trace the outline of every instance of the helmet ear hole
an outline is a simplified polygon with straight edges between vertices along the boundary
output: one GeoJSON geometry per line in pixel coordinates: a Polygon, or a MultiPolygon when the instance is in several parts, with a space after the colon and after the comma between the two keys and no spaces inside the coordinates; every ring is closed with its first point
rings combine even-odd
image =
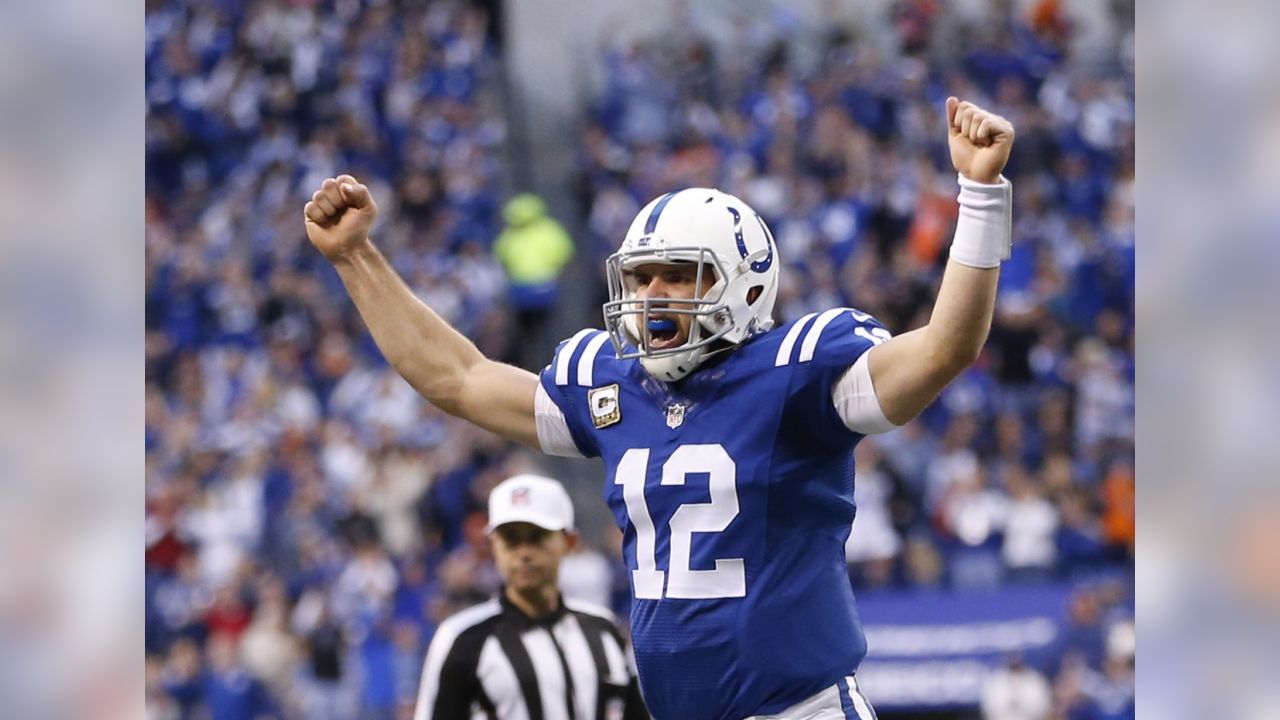
{"type": "Polygon", "coordinates": [[[764,289],[764,285],[757,285],[750,288],[747,293],[747,303],[749,306],[755,303],[762,293],[764,289]]]}

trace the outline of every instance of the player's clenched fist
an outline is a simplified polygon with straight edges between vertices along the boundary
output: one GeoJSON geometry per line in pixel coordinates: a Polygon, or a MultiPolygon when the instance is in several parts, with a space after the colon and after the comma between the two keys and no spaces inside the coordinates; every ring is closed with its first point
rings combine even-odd
{"type": "Polygon", "coordinates": [[[967,101],[963,102],[954,97],[949,97],[946,101],[950,153],[953,164],[957,171],[972,180],[983,183],[996,183],[1009,157],[1014,137],[1014,128],[1008,120],[967,101]]]}
{"type": "Polygon", "coordinates": [[[304,208],[305,225],[308,238],[325,257],[332,261],[340,259],[347,252],[362,245],[366,240],[372,225],[378,214],[378,209],[367,187],[356,180],[353,176],[344,174],[337,177],[326,179],[304,208]]]}

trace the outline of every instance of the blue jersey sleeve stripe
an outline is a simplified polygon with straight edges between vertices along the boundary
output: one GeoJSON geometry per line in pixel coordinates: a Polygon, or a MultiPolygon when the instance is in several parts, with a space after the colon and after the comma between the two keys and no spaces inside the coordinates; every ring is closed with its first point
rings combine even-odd
{"type": "Polygon", "coordinates": [[[836,683],[840,704],[844,720],[860,720],[855,713],[849,690],[848,677],[842,677],[836,683]]]}
{"type": "Polygon", "coordinates": [[[588,342],[578,362],[577,369],[577,384],[583,387],[589,387],[593,385],[593,372],[595,360],[602,346],[610,338],[606,332],[599,332],[588,342]]]}
{"type": "Polygon", "coordinates": [[[789,363],[792,352],[801,332],[803,331],[806,325],[817,313],[809,313],[798,320],[788,331],[778,351],[775,362],[775,367],[780,367],[789,363]]]}
{"type": "Polygon", "coordinates": [[[835,308],[823,312],[814,322],[804,339],[798,361],[802,363],[812,360],[822,333],[826,326],[847,310],[846,308],[835,308]]]}
{"type": "Polygon", "coordinates": [[[563,386],[569,384],[569,368],[573,354],[576,352],[578,346],[586,336],[596,331],[589,329],[583,329],[569,339],[559,351],[556,357],[555,384],[563,386]]]}

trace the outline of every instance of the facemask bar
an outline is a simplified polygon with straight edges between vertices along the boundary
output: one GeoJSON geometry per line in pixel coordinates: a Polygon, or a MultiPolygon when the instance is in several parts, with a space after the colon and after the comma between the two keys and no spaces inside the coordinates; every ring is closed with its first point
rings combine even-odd
{"type": "Polygon", "coordinates": [[[713,317],[725,308],[722,301],[726,288],[723,284],[715,298],[647,298],[639,301],[627,287],[623,270],[646,264],[696,263],[695,296],[701,296],[704,289],[705,268],[709,264],[715,268],[716,282],[726,277],[725,269],[713,251],[703,247],[675,247],[652,250],[648,249],[615,253],[606,260],[606,271],[610,300],[604,306],[605,325],[619,359],[646,357],[664,357],[707,346],[720,339],[734,328],[733,320],[726,311],[724,326],[707,337],[701,337],[706,330],[700,319],[713,317]],[[647,329],[651,314],[655,309],[666,315],[691,315],[689,340],[678,346],[656,350],[651,348],[647,329]],[[634,335],[627,326],[627,318],[633,318],[638,332],[634,335]],[[635,349],[628,353],[627,344],[634,344],[635,349]],[[673,303],[687,307],[670,307],[673,303]]]}

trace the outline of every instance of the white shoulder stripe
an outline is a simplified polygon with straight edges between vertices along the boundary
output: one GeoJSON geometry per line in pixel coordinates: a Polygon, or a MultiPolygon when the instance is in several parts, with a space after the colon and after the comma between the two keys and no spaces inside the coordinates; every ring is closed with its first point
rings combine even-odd
{"type": "Polygon", "coordinates": [[[569,367],[573,353],[576,351],[577,347],[586,336],[596,331],[589,329],[583,329],[569,339],[560,351],[556,358],[556,368],[555,381],[557,385],[567,385],[569,381],[569,367]]]}
{"type": "Polygon", "coordinates": [[[578,362],[577,382],[579,386],[590,387],[593,383],[593,373],[594,361],[602,346],[609,338],[608,333],[598,332],[587,344],[578,362]]]}
{"type": "Polygon", "coordinates": [[[430,718],[439,690],[440,675],[445,661],[458,637],[466,630],[501,612],[501,605],[494,599],[462,611],[450,617],[440,624],[433,638],[424,661],[424,666],[414,718],[416,720],[426,720],[430,718]]]}
{"type": "Polygon", "coordinates": [[[812,360],[821,334],[827,325],[842,313],[847,312],[847,308],[836,308],[825,311],[815,320],[802,345],[798,362],[806,362],[812,360]]]}
{"type": "Polygon", "coordinates": [[[809,313],[798,320],[790,329],[784,339],[778,351],[775,362],[775,367],[780,367],[789,363],[794,346],[798,339],[800,334],[810,319],[814,317],[817,313],[809,313]]]}

